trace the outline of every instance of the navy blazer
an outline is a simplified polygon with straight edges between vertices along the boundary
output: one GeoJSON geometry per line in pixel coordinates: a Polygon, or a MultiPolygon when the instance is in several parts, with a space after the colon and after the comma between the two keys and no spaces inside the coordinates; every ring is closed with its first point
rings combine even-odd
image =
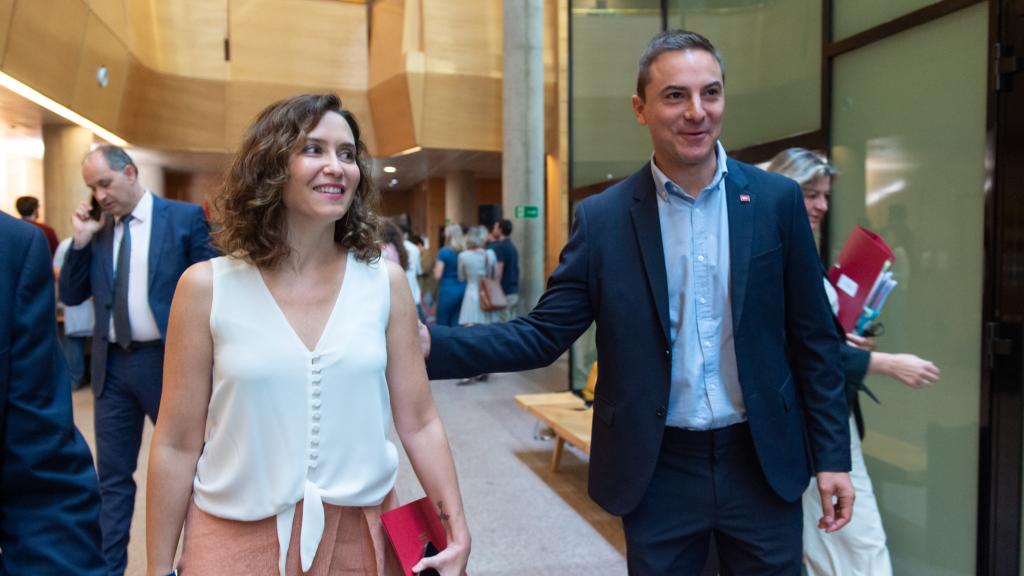
{"type": "Polygon", "coordinates": [[[89,448],[73,424],[70,382],[66,365],[57,342],[53,275],[48,243],[39,229],[0,212],[0,435],[0,458],[0,574],[106,574],[98,521],[100,502],[97,480],[89,448]]]}
{"type": "MultiPolygon", "coordinates": [[[[201,207],[193,204],[163,199],[154,195],[148,266],[148,300],[162,338],[166,339],[167,324],[173,295],[180,276],[191,265],[217,256],[210,237],[208,224],[201,207]]],[[[93,393],[97,396],[102,394],[105,379],[108,338],[113,302],[113,253],[114,219],[108,216],[106,225],[98,232],[89,245],[81,249],[70,248],[60,273],[59,284],[61,301],[68,305],[80,304],[92,296],[94,300],[95,318],[92,346],[92,362],[91,377],[93,393]]]]}
{"type": "MultiPolygon", "coordinates": [[[[589,482],[590,496],[612,514],[626,515],[639,504],[651,479],[659,453],[669,398],[671,347],[667,282],[654,179],[649,163],[627,179],[578,204],[569,241],[541,299],[528,316],[508,323],[457,329],[433,326],[428,371],[432,378],[462,376],[486,372],[527,370],[552,363],[596,320],[600,368],[595,395],[589,482]]],[[[726,186],[731,261],[730,292],[739,377],[756,451],[769,485],[786,501],[795,501],[805,491],[811,471],[846,471],[850,469],[849,431],[838,340],[820,275],[820,265],[799,188],[793,181],[729,159],[726,186]]]]}

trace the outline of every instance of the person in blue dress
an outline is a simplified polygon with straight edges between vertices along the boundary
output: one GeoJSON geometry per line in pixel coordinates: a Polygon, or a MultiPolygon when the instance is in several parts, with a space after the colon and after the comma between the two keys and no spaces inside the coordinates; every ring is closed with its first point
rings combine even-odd
{"type": "Polygon", "coordinates": [[[463,233],[460,224],[450,224],[444,229],[445,245],[439,250],[435,264],[433,275],[437,285],[437,296],[436,323],[445,326],[457,326],[463,298],[467,283],[459,280],[457,271],[458,253],[463,249],[463,233]]]}

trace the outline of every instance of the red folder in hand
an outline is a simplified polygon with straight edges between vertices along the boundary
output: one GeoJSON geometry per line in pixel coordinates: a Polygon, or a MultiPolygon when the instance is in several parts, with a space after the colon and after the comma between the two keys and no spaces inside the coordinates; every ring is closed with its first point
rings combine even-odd
{"type": "Polygon", "coordinates": [[[429,541],[439,550],[445,549],[447,545],[446,532],[437,513],[428,499],[425,497],[382,514],[381,518],[384,528],[406,576],[413,576],[412,567],[419,562],[423,554],[425,544],[429,541]]]}
{"type": "Polygon", "coordinates": [[[893,253],[880,236],[857,225],[851,232],[836,261],[828,272],[828,279],[835,286],[839,301],[839,322],[847,333],[852,331],[863,310],[864,303],[878,278],[882,272],[886,262],[895,260],[893,253]]]}

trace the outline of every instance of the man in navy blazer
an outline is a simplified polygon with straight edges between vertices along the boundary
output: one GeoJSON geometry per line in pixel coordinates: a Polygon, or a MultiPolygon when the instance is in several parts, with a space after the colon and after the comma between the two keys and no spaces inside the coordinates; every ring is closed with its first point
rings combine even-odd
{"type": "Polygon", "coordinates": [[[432,347],[427,368],[432,378],[535,368],[552,362],[595,321],[600,372],[595,394],[589,481],[590,495],[609,512],[623,517],[630,575],[700,574],[713,533],[724,574],[800,574],[802,521],[800,497],[815,472],[824,497],[822,529],[834,532],[849,521],[853,500],[846,405],[837,338],[821,282],[817,253],[797,184],[728,158],[718,140],[724,109],[724,75],[720,57],[710,42],[698,34],[675,30],[656,35],[642,55],[633,107],[638,122],[648,127],[654,150],[652,162],[621,182],[577,205],[571,235],[543,296],[529,316],[509,323],[467,328],[431,327],[432,347]]]}
{"type": "Polygon", "coordinates": [[[123,574],[127,563],[127,547],[136,489],[132,476],[136,469],[145,416],[156,422],[162,386],[163,348],[171,302],[180,275],[191,265],[215,256],[205,216],[200,206],[158,198],[140,184],[136,165],[122,148],[107,145],[88,153],[83,163],[83,178],[102,210],[99,220],[90,217],[90,204],[84,201],[72,215],[73,243],[60,274],[60,298],[66,305],[75,305],[94,297],[95,321],[92,348],[92,387],[95,398],[96,442],[102,509],[100,521],[103,534],[103,549],[111,576],[123,574]]]}
{"type": "Polygon", "coordinates": [[[70,383],[65,362],[57,342],[53,276],[47,241],[39,229],[0,212],[0,440],[3,454],[0,463],[0,574],[60,574],[103,575],[107,572],[100,548],[99,512],[101,504],[90,450],[73,424],[70,383]]]}

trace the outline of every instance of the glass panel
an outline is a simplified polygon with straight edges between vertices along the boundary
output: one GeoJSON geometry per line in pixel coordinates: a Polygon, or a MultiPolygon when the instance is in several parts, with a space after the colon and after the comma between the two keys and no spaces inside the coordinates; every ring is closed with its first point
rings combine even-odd
{"type": "Polygon", "coordinates": [[[737,149],[819,129],[821,109],[821,47],[822,29],[821,0],[672,0],[669,4],[669,27],[695,31],[709,38],[722,54],[726,71],[727,112],[721,139],[726,149],[737,149]]]}
{"type": "Polygon", "coordinates": [[[631,97],[635,91],[638,61],[641,53],[651,38],[661,30],[660,4],[659,0],[618,1],[574,0],[571,20],[572,32],[572,130],[571,139],[573,167],[571,189],[622,178],[637,170],[651,156],[651,146],[647,130],[636,122],[631,106],[631,97]]]}
{"type": "Polygon", "coordinates": [[[921,8],[938,2],[935,0],[833,0],[833,40],[838,41],[921,8]]]}
{"type": "MultiPolygon", "coordinates": [[[[572,62],[572,131],[570,135],[572,166],[570,188],[574,189],[624,178],[641,167],[652,155],[648,131],[636,122],[631,106],[631,97],[635,92],[637,65],[641,53],[651,38],[661,30],[660,0],[572,0],[572,44],[570,50],[572,62]]],[[[571,388],[582,391],[596,354],[595,331],[593,325],[572,347],[571,388]]]]}
{"type": "Polygon", "coordinates": [[[886,331],[878,340],[879,351],[912,353],[934,361],[942,371],[942,379],[932,390],[914,391],[887,378],[871,377],[867,383],[882,399],[879,406],[862,396],[867,432],[863,448],[881,510],[896,575],[967,575],[975,572],[981,327],[988,6],[983,3],[836,58],[833,70],[833,156],[840,173],[834,185],[831,242],[833,260],[851,230],[857,223],[882,234],[896,255],[893,269],[899,283],[881,315],[886,331]]]}

